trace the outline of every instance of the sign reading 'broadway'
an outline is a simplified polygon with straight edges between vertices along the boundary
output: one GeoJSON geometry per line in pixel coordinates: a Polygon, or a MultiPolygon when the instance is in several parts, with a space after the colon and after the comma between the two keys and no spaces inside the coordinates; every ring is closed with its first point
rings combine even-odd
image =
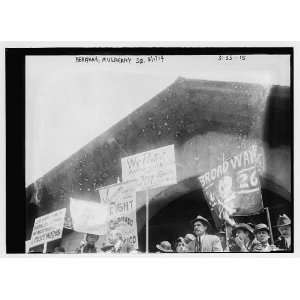
{"type": "Polygon", "coordinates": [[[223,160],[222,164],[219,165],[200,176],[199,180],[209,203],[211,207],[217,214],[220,218],[224,218],[224,215],[247,215],[256,213],[262,209],[262,201],[259,176],[262,173],[264,161],[262,148],[255,145],[252,146],[227,160],[223,160]]]}

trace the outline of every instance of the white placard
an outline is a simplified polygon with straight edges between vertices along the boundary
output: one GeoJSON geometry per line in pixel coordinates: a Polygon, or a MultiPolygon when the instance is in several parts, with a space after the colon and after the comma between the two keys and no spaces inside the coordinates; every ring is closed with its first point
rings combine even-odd
{"type": "Polygon", "coordinates": [[[100,203],[70,198],[70,209],[72,220],[73,230],[80,232],[100,235],[104,235],[106,231],[106,221],[108,217],[108,205],[104,203],[100,203]]]}
{"type": "Polygon", "coordinates": [[[136,181],[127,182],[113,185],[99,189],[99,192],[101,203],[107,203],[109,206],[109,211],[107,221],[107,230],[106,235],[108,236],[112,231],[117,230],[121,232],[123,240],[126,240],[133,245],[134,248],[138,249],[138,238],[136,216],[136,181]]]}
{"type": "Polygon", "coordinates": [[[142,190],[164,186],[173,184],[177,183],[174,145],[169,145],[167,146],[144,152],[134,155],[126,157],[121,159],[122,171],[122,180],[124,181],[137,180],[137,190],[142,190]]]}
{"type": "Polygon", "coordinates": [[[31,239],[31,243],[30,247],[32,247],[52,241],[61,238],[62,236],[64,221],[66,211],[66,207],[35,219],[34,227],[32,233],[31,239]]]}

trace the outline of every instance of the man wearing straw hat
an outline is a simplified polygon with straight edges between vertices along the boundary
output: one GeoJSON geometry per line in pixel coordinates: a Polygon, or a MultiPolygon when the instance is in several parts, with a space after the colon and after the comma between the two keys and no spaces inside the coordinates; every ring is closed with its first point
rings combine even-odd
{"type": "Polygon", "coordinates": [[[285,214],[281,215],[279,215],[277,222],[277,228],[280,233],[280,235],[276,241],[275,240],[275,245],[281,250],[287,251],[291,251],[292,246],[291,243],[291,221],[289,217],[285,214]]]}
{"type": "Polygon", "coordinates": [[[172,247],[170,242],[166,241],[162,241],[161,243],[156,245],[156,247],[158,251],[155,253],[171,253],[173,252],[172,247]]]}
{"type": "Polygon", "coordinates": [[[188,252],[223,252],[222,246],[219,238],[215,235],[213,235],[207,234],[207,230],[210,226],[210,225],[209,221],[205,218],[199,215],[198,216],[190,222],[192,223],[194,230],[195,240],[191,241],[187,246],[188,252]]]}

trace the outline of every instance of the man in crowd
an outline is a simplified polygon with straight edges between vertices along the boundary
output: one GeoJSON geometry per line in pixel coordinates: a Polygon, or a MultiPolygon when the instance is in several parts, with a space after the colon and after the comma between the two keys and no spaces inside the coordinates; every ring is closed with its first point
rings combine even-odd
{"type": "Polygon", "coordinates": [[[103,252],[110,253],[136,253],[136,250],[134,249],[134,245],[128,241],[123,237],[122,233],[119,229],[115,228],[116,229],[111,230],[108,235],[107,238],[107,243],[106,241],[101,249],[103,252]]]}
{"type": "Polygon", "coordinates": [[[291,251],[291,221],[289,217],[285,214],[281,215],[279,215],[277,222],[277,226],[278,230],[280,233],[280,235],[276,241],[275,244],[280,250],[289,251],[291,251]]]}
{"type": "Polygon", "coordinates": [[[250,252],[253,236],[253,231],[251,227],[248,224],[244,223],[239,223],[233,228],[232,232],[233,242],[230,247],[230,252],[250,252]]]}
{"type": "Polygon", "coordinates": [[[193,219],[191,223],[193,224],[194,234],[197,238],[195,240],[190,242],[187,246],[188,252],[221,252],[223,251],[220,240],[217,236],[208,234],[207,233],[208,228],[210,225],[209,221],[205,218],[199,215],[194,219],[193,219]]]}
{"type": "Polygon", "coordinates": [[[94,234],[86,234],[86,240],[81,243],[80,248],[75,251],[78,253],[97,253],[97,249],[95,245],[99,238],[99,236],[94,234]]]}
{"type": "Polygon", "coordinates": [[[256,238],[256,242],[254,242],[251,248],[251,251],[254,252],[269,252],[277,250],[275,249],[277,248],[273,245],[270,245],[269,242],[270,235],[270,231],[267,225],[262,223],[258,224],[255,227],[254,233],[256,238]]]}
{"type": "Polygon", "coordinates": [[[222,248],[224,252],[228,252],[227,242],[226,238],[226,234],[225,231],[221,230],[216,234],[219,238],[221,243],[222,248]]]}

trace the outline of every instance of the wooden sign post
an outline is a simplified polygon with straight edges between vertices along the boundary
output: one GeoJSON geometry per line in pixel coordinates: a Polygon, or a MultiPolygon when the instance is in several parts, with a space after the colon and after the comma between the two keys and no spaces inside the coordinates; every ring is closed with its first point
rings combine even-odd
{"type": "Polygon", "coordinates": [[[268,226],[270,231],[270,235],[271,245],[274,245],[274,241],[271,222],[270,216],[269,209],[268,207],[263,208],[265,209],[267,218],[268,226]]]}
{"type": "Polygon", "coordinates": [[[45,242],[44,245],[43,250],[43,254],[46,254],[47,252],[47,242],[45,242]]]}

